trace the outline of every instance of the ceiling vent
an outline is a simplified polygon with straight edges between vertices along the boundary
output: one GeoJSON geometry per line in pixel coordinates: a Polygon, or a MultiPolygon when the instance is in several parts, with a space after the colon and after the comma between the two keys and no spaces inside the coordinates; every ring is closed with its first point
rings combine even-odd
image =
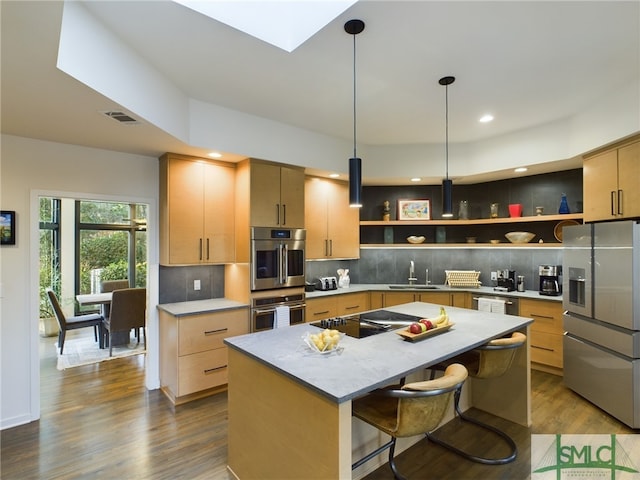
{"type": "Polygon", "coordinates": [[[115,120],[124,125],[138,125],[142,123],[125,112],[119,111],[104,111],[100,113],[102,113],[108,117],[115,120]]]}

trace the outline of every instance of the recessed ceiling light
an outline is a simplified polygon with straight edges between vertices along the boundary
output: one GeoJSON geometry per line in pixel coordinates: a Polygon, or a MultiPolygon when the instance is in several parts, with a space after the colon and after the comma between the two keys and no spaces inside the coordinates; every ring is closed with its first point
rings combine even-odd
{"type": "Polygon", "coordinates": [[[410,179],[412,180],[410,181],[414,182],[418,182],[422,180],[420,177],[415,177],[410,179]]]}
{"type": "Polygon", "coordinates": [[[514,172],[519,173],[525,172],[529,169],[525,167],[519,167],[515,169],[514,172]]]}
{"type": "Polygon", "coordinates": [[[479,122],[483,123],[487,123],[492,121],[494,119],[493,115],[489,114],[484,114],[479,120],[479,122]]]}
{"type": "Polygon", "coordinates": [[[336,178],[340,177],[340,174],[338,173],[333,173],[328,176],[331,178],[336,178]]]}
{"type": "Polygon", "coordinates": [[[222,158],[222,154],[221,154],[218,152],[210,152],[208,155],[209,157],[214,158],[222,158]]]}

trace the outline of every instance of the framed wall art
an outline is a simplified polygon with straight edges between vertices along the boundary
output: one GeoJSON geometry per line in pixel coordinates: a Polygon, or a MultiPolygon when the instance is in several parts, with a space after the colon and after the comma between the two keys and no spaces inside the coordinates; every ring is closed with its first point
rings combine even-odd
{"type": "Polygon", "coordinates": [[[430,200],[426,199],[410,199],[406,200],[398,200],[398,220],[431,220],[430,204],[430,200]]]}
{"type": "Polygon", "coordinates": [[[8,211],[2,210],[0,213],[0,245],[15,245],[16,219],[16,211],[8,211]]]}

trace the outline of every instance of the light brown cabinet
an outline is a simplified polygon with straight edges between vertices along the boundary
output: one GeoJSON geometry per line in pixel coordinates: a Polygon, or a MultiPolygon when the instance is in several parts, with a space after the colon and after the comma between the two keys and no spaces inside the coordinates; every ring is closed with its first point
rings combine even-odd
{"type": "Polygon", "coordinates": [[[235,165],[173,154],[166,154],[160,158],[160,265],[171,265],[219,264],[233,262],[235,258],[234,233],[234,210],[233,206],[235,165]]]}
{"type": "Polygon", "coordinates": [[[640,216],[640,141],[636,138],[635,141],[583,158],[583,179],[584,221],[592,221],[630,218],[640,216]]]}
{"type": "Polygon", "coordinates": [[[304,170],[251,160],[250,165],[250,226],[298,228],[304,228],[304,206],[305,202],[304,189],[304,170]]]}
{"type": "Polygon", "coordinates": [[[359,258],[360,247],[359,232],[359,210],[349,207],[349,197],[348,184],[315,177],[306,177],[305,184],[305,227],[307,231],[306,248],[306,259],[322,259],[359,258]]]}
{"type": "Polygon", "coordinates": [[[161,389],[175,405],[218,392],[226,387],[228,377],[227,364],[227,347],[223,344],[224,338],[249,333],[249,311],[245,308],[176,317],[163,310],[159,310],[160,340],[160,375],[161,389]]]}
{"type": "Polygon", "coordinates": [[[324,319],[355,314],[370,309],[369,296],[369,292],[357,292],[353,293],[347,293],[315,298],[306,298],[305,318],[306,322],[311,322],[324,319]]]}
{"type": "Polygon", "coordinates": [[[533,318],[534,322],[530,328],[531,361],[535,368],[537,363],[545,370],[557,373],[563,368],[563,336],[562,315],[563,311],[561,302],[525,299],[521,299],[519,304],[520,316],[533,318]]]}
{"type": "Polygon", "coordinates": [[[371,309],[376,309],[418,301],[446,306],[453,306],[463,308],[470,308],[471,296],[465,292],[451,292],[435,291],[429,292],[407,291],[401,292],[371,292],[370,301],[371,309]]]}

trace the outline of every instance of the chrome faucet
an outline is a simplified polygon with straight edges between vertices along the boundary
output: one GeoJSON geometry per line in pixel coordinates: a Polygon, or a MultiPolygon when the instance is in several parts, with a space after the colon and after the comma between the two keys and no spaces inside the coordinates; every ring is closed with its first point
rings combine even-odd
{"type": "Polygon", "coordinates": [[[409,275],[409,276],[408,280],[410,285],[413,285],[416,280],[417,282],[417,278],[415,276],[415,267],[414,262],[412,259],[410,262],[409,275]]]}

